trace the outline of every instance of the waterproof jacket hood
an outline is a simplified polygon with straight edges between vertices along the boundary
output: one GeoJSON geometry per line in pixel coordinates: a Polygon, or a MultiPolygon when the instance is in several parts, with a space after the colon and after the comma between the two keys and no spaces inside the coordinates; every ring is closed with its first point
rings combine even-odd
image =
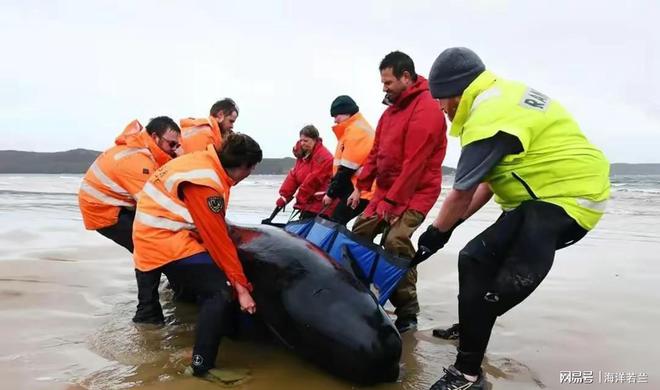
{"type": "Polygon", "coordinates": [[[410,209],[426,214],[435,203],[440,193],[442,178],[442,164],[446,150],[446,123],[444,115],[429,92],[427,79],[419,75],[416,82],[403,92],[383,113],[377,125],[374,143],[358,178],[357,187],[362,191],[370,190],[375,181],[377,188],[369,205],[365,211],[365,216],[373,215],[380,202],[386,201],[392,205],[392,212],[400,216],[405,210],[410,209]]]}
{"type": "Polygon", "coordinates": [[[173,158],[170,155],[164,152],[155,142],[138,120],[134,120],[129,123],[121,134],[116,137],[115,142],[116,145],[125,145],[131,148],[148,148],[150,152],[157,164],[157,166],[162,166],[173,158]]]}
{"type": "MultiPolygon", "coordinates": [[[[299,140],[296,144],[293,151],[297,158],[294,166],[289,172],[278,193],[288,201],[292,199],[295,195],[296,200],[293,207],[305,211],[317,213],[323,209],[322,198],[327,190],[332,174],[333,157],[326,147],[324,146],[321,138],[318,138],[312,151],[305,156],[302,156],[299,140]]],[[[333,210],[327,210],[325,214],[329,213],[333,210]]]]}

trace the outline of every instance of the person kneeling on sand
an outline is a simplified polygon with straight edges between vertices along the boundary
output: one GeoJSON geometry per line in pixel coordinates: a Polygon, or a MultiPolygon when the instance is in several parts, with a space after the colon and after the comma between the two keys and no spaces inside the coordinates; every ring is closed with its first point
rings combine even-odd
{"type": "Polygon", "coordinates": [[[195,296],[199,307],[191,367],[193,375],[213,380],[218,378],[220,371],[214,370],[219,344],[233,313],[232,308],[237,298],[242,311],[252,314],[256,312],[256,305],[250,293],[252,288],[245,275],[235,247],[230,238],[225,219],[225,213],[229,200],[230,188],[249,176],[262,158],[262,149],[250,136],[232,132],[224,141],[220,151],[216,151],[213,145],[209,145],[206,151],[186,154],[166,164],[154,173],[144,187],[138,201],[133,235],[135,245],[134,258],[136,268],[144,272],[159,269],[188,296],[195,296]]]}
{"type": "Polygon", "coordinates": [[[610,193],[609,164],[602,152],[590,144],[570,114],[556,101],[538,91],[523,84],[503,79],[488,71],[475,53],[465,48],[451,48],[442,52],[434,62],[429,77],[430,92],[452,122],[451,135],[460,137],[462,148],[452,190],[443,203],[438,217],[419,238],[416,260],[421,261],[444,246],[455,227],[487,203],[493,195],[504,211],[495,223],[468,243],[460,252],[458,261],[459,283],[459,346],[455,364],[444,371],[445,375],[432,386],[431,390],[484,389],[485,383],[480,367],[496,319],[521,302],[536,289],[550,270],[556,251],[580,240],[595,226],[603,215],[605,203],[610,193]]]}

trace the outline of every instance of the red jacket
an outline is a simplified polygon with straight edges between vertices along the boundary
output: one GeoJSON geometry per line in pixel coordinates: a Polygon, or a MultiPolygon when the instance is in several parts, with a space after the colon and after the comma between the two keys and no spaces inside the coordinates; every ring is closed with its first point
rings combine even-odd
{"type": "Polygon", "coordinates": [[[401,215],[407,208],[427,214],[438,198],[441,190],[442,174],[442,164],[446,150],[446,123],[444,115],[429,92],[428,81],[419,75],[417,81],[402,93],[396,101],[384,111],[377,125],[374,144],[358,179],[358,189],[363,190],[370,190],[375,179],[377,188],[364,216],[370,216],[375,212],[378,204],[386,199],[393,205],[393,215],[401,215]]]}
{"type": "MultiPolygon", "coordinates": [[[[333,156],[323,144],[319,137],[311,153],[306,157],[299,157],[296,151],[299,146],[298,142],[294,148],[294,154],[297,158],[295,165],[289,172],[278,193],[289,201],[296,193],[296,201],[293,207],[303,211],[307,211],[317,213],[323,208],[322,199],[329,185],[330,180],[332,176],[333,156]]],[[[327,214],[332,211],[329,210],[323,213],[327,214]]]]}

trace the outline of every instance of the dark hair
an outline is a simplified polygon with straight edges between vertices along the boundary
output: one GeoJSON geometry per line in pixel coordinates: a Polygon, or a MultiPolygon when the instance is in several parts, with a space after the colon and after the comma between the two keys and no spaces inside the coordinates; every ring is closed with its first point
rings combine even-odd
{"type": "Polygon", "coordinates": [[[250,167],[254,166],[262,161],[262,151],[258,143],[248,135],[240,133],[231,133],[225,138],[218,154],[221,163],[224,168],[227,169],[245,166],[250,167]]]}
{"type": "Polygon", "coordinates": [[[239,111],[238,107],[234,101],[230,98],[225,98],[218,101],[213,104],[210,110],[210,116],[217,116],[219,112],[222,112],[224,115],[229,116],[235,111],[238,115],[239,111]]]}
{"type": "Polygon", "coordinates": [[[319,132],[316,127],[310,124],[305,126],[300,130],[299,135],[301,136],[305,136],[311,138],[315,140],[319,138],[319,132]]]}
{"type": "Polygon", "coordinates": [[[177,133],[180,133],[180,129],[176,122],[169,117],[165,116],[160,116],[150,120],[146,127],[146,130],[149,135],[156,133],[159,137],[164,135],[169,129],[177,133]]]}
{"type": "Polygon", "coordinates": [[[379,68],[381,72],[385,69],[392,68],[394,76],[398,79],[402,77],[404,72],[407,71],[410,75],[413,81],[417,81],[417,74],[415,73],[415,69],[413,60],[406,54],[402,52],[398,51],[393,51],[385,56],[381,62],[379,68]]]}

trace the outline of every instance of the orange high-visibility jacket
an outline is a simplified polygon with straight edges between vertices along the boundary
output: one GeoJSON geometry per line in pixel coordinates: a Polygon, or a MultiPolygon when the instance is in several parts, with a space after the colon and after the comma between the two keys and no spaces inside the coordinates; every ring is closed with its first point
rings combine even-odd
{"type": "Polygon", "coordinates": [[[149,271],[175,261],[206,251],[202,243],[193,220],[183,201],[179,197],[179,188],[181,184],[186,183],[210,187],[222,195],[225,210],[229,202],[230,188],[234,181],[228,176],[221,164],[213,145],[209,145],[206,151],[186,154],[173,160],[156,171],[145,185],[139,197],[133,229],[134,255],[135,267],[142,271],[149,271]]]}
{"type": "Polygon", "coordinates": [[[216,119],[212,117],[206,118],[185,118],[180,120],[181,136],[181,145],[184,153],[189,153],[197,151],[205,151],[208,144],[213,144],[216,150],[219,150],[223,141],[219,125],[216,119]]]}
{"type": "MultiPolygon", "coordinates": [[[[355,189],[356,187],[357,179],[361,171],[360,169],[370,152],[374,141],[374,130],[366,120],[361,113],[358,112],[345,121],[335,125],[332,129],[337,138],[338,142],[334,156],[333,175],[337,173],[338,168],[341,164],[346,167],[357,171],[351,179],[355,189]]],[[[371,199],[374,190],[361,192],[361,199],[371,199]]]]}
{"type": "Polygon", "coordinates": [[[135,209],[137,196],[151,174],[157,169],[172,158],[160,149],[138,121],[134,119],[115,140],[115,145],[97,157],[86,173],[81,183],[78,195],[79,205],[85,227],[89,230],[96,230],[116,224],[121,207],[135,209]]]}

